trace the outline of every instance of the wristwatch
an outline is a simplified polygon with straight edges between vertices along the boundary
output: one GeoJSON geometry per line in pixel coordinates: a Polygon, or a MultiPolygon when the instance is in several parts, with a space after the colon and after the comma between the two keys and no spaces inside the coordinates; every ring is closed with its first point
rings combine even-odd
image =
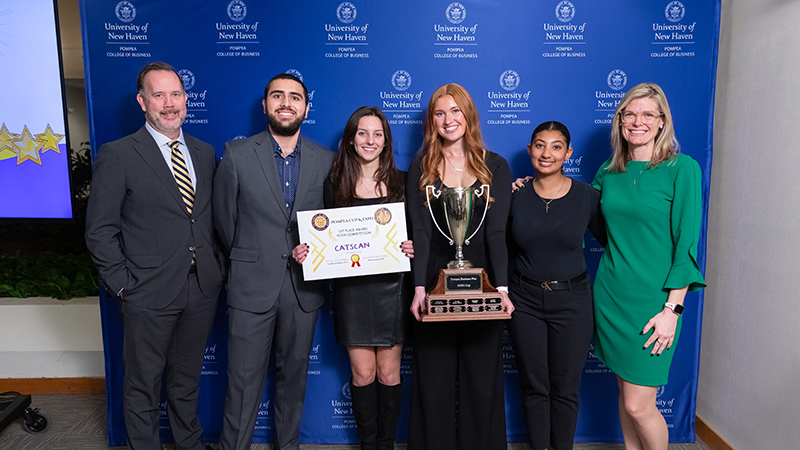
{"type": "Polygon", "coordinates": [[[664,305],[664,307],[669,309],[672,310],[675,314],[679,316],[683,313],[684,309],[685,309],[683,305],[674,303],[666,302],[664,305]]]}

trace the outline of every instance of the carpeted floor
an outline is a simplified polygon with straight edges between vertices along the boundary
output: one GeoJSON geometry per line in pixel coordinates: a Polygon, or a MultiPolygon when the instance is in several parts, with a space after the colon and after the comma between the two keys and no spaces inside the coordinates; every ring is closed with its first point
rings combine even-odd
{"type": "MultiPolygon", "coordinates": [[[[21,419],[16,420],[0,433],[0,450],[95,450],[108,449],[105,422],[106,407],[104,395],[92,395],[75,394],[71,395],[34,395],[32,406],[39,409],[49,417],[50,429],[40,434],[29,434],[24,431],[21,419]]],[[[301,444],[301,450],[358,450],[358,445],[333,445],[301,444]]],[[[625,447],[620,444],[594,444],[576,444],[573,450],[621,450],[625,447]]],[[[710,450],[708,446],[699,441],[692,444],[671,444],[668,450],[710,450]]],[[[508,450],[526,450],[527,446],[521,443],[509,443],[508,450]]],[[[270,450],[272,445],[262,444],[253,444],[251,450],[270,450]]],[[[406,444],[397,444],[397,449],[406,450],[406,444]]],[[[112,447],[114,449],[123,450],[127,447],[112,447]]]]}

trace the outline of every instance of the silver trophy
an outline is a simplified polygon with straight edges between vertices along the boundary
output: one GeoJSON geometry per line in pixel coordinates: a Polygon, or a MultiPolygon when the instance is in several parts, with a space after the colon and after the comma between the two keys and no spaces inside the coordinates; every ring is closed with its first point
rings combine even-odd
{"type": "Polygon", "coordinates": [[[437,228],[444,237],[449,240],[450,245],[456,244],[456,258],[448,263],[448,269],[463,269],[472,268],[473,264],[464,258],[463,251],[463,246],[468,245],[483,224],[489,205],[489,197],[490,185],[484,184],[478,189],[471,187],[445,187],[437,190],[435,186],[426,185],[426,195],[429,211],[433,221],[437,228]],[[468,238],[467,234],[474,214],[474,203],[477,197],[483,197],[487,200],[480,223],[468,238]],[[431,195],[441,202],[447,226],[450,233],[449,237],[437,223],[432,207],[431,195]]]}

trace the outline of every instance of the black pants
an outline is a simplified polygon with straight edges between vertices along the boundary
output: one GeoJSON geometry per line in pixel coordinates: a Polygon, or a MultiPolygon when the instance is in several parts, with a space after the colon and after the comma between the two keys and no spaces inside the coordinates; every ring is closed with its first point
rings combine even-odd
{"type": "Polygon", "coordinates": [[[412,326],[413,360],[413,378],[408,437],[408,450],[502,450],[507,449],[502,366],[502,321],[498,320],[476,321],[420,323],[415,321],[412,326]]]}
{"type": "Polygon", "coordinates": [[[159,433],[160,420],[158,403],[160,399],[162,375],[166,378],[167,407],[176,450],[200,450],[206,448],[201,438],[202,427],[197,416],[197,407],[200,381],[207,339],[216,313],[217,297],[207,298],[200,291],[196,274],[190,274],[177,298],[165,308],[159,310],[144,308],[122,301],[121,306],[124,328],[124,345],[125,371],[123,393],[123,404],[129,450],[160,450],[159,433]]]}
{"type": "Polygon", "coordinates": [[[534,450],[541,450],[550,447],[556,450],[572,449],[578,413],[578,391],[594,327],[591,286],[588,279],[576,285],[576,289],[560,291],[547,291],[536,285],[528,284],[515,275],[510,284],[510,295],[516,309],[509,324],[509,330],[516,356],[521,386],[523,410],[529,442],[534,450]]]}

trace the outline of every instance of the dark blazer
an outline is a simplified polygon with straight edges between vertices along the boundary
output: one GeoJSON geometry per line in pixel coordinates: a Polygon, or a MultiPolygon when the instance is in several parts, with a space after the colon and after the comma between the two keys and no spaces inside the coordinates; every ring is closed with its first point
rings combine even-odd
{"type": "Polygon", "coordinates": [[[296,211],[323,209],[323,182],[327,176],[335,154],[303,138],[300,149],[301,163],[296,197],[291,215],[286,212],[285,202],[276,167],[269,131],[265,131],[257,135],[226,143],[224,155],[216,172],[213,198],[216,228],[224,246],[229,253],[230,263],[227,300],[230,307],[257,313],[265,312],[274,304],[278,296],[287,266],[291,267],[291,277],[301,308],[308,313],[318,309],[324,302],[321,282],[303,282],[301,265],[291,262],[291,251],[299,242],[296,211]]]}
{"type": "Polygon", "coordinates": [[[215,165],[215,153],[210,145],[185,134],[185,140],[190,152],[197,180],[193,214],[187,212],[174,178],[154,140],[145,127],[135,133],[99,147],[93,166],[93,175],[86,220],[86,242],[104,284],[113,296],[123,288],[124,301],[139,306],[156,309],[166,307],[178,294],[188,273],[194,252],[200,289],[206,298],[216,297],[221,289],[223,278],[223,260],[214,236],[211,194],[215,165]]]}

